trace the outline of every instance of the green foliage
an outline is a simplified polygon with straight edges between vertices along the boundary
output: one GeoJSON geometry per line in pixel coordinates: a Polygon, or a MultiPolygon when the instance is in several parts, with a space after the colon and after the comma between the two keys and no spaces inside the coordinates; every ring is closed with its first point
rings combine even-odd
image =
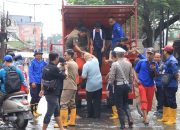
{"type": "Polygon", "coordinates": [[[6,43],[11,47],[9,48],[20,49],[26,48],[24,47],[26,46],[22,43],[18,41],[10,41],[6,43]]]}
{"type": "Polygon", "coordinates": [[[68,0],[68,4],[69,3],[77,5],[103,5],[104,3],[104,1],[102,0],[68,0]]]}
{"type": "Polygon", "coordinates": [[[124,4],[131,3],[134,1],[132,0],[66,0],[69,2],[67,3],[78,5],[105,5],[120,4],[124,4]]]}

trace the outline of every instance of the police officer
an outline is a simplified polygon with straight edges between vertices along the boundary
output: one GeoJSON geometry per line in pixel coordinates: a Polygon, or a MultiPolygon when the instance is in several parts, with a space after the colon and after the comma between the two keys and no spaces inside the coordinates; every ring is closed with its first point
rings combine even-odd
{"type": "Polygon", "coordinates": [[[40,98],[39,94],[41,89],[41,85],[42,71],[45,65],[46,67],[47,63],[43,60],[42,59],[42,54],[43,54],[40,49],[35,49],[34,52],[34,57],[35,57],[31,62],[29,66],[29,78],[30,86],[31,102],[30,100],[32,115],[33,113],[34,117],[37,117],[41,115],[41,113],[40,115],[37,111],[38,104],[40,100],[40,98]]]}
{"type": "MultiPolygon", "coordinates": [[[[107,93],[109,100],[109,102],[112,107],[112,117],[109,118],[112,119],[118,119],[118,115],[116,105],[115,107],[115,103],[114,99],[115,101],[114,96],[114,85],[110,85],[110,83],[107,87],[107,93]]],[[[117,61],[116,52],[112,51],[112,61],[115,62],[117,61]]],[[[108,72],[107,79],[109,77],[109,73],[108,72]]],[[[113,63],[109,64],[112,65],[112,64],[113,63]]]]}
{"type": "Polygon", "coordinates": [[[163,116],[161,120],[158,120],[163,122],[167,125],[171,125],[176,123],[176,112],[177,107],[176,98],[176,94],[178,87],[178,62],[174,56],[173,55],[173,47],[169,45],[168,45],[164,47],[166,48],[161,49],[163,50],[163,54],[165,59],[164,68],[164,74],[161,81],[164,88],[164,99],[163,116]]]}
{"type": "Polygon", "coordinates": [[[121,127],[120,128],[124,130],[125,128],[125,117],[124,113],[127,115],[128,119],[128,123],[130,128],[132,128],[133,123],[131,115],[128,104],[128,93],[130,89],[130,84],[132,84],[133,80],[133,72],[132,65],[124,56],[124,55],[126,51],[123,49],[119,47],[117,47],[113,50],[116,52],[117,59],[118,58],[116,62],[113,63],[110,70],[109,79],[109,83],[110,85],[114,85],[115,84],[114,92],[115,102],[118,112],[118,114],[120,122],[121,127]]]}

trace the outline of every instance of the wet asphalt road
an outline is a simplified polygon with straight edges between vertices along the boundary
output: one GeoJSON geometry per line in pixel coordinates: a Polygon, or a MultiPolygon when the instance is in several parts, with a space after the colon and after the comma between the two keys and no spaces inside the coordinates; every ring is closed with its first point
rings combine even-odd
{"type": "MultiPolygon", "coordinates": [[[[108,119],[111,115],[111,109],[107,108],[107,106],[103,105],[102,106],[102,114],[100,119],[92,119],[86,118],[86,107],[82,107],[81,109],[78,109],[78,113],[77,124],[75,127],[69,127],[66,129],[71,130],[120,130],[119,126],[119,122],[117,119],[113,120],[108,119]]],[[[180,109],[178,109],[177,121],[176,125],[172,126],[166,126],[159,122],[157,122],[157,117],[153,115],[154,109],[153,110],[149,115],[149,119],[150,123],[149,126],[144,126],[143,122],[142,124],[142,119],[134,106],[131,106],[131,111],[134,121],[134,125],[133,129],[126,129],[129,130],[180,130],[180,109]]],[[[33,120],[29,121],[28,128],[27,126],[26,130],[41,130],[42,125],[43,121],[44,114],[46,113],[46,102],[44,98],[42,98],[39,106],[38,111],[42,113],[43,115],[36,120],[33,120]]],[[[48,130],[59,130],[54,128],[53,126],[55,122],[53,118],[52,118],[51,122],[48,128],[48,130]]],[[[178,91],[177,97],[178,107],[180,104],[179,105],[180,100],[180,95],[178,91]]],[[[17,130],[12,128],[7,128],[5,129],[1,127],[0,126],[0,130],[17,130]]],[[[154,105],[155,107],[155,102],[154,105]]]]}

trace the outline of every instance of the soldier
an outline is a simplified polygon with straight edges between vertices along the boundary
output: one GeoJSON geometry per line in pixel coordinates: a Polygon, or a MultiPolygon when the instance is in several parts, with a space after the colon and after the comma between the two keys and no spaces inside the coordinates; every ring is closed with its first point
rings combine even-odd
{"type": "Polygon", "coordinates": [[[42,54],[44,54],[40,51],[42,50],[36,49],[34,51],[34,57],[35,57],[31,62],[29,66],[29,80],[30,86],[31,102],[30,100],[32,115],[33,113],[34,117],[38,117],[42,114],[39,114],[37,111],[38,104],[40,100],[41,96],[40,98],[39,94],[41,90],[41,85],[42,71],[45,65],[46,67],[47,63],[43,60],[42,59],[42,54]]]}

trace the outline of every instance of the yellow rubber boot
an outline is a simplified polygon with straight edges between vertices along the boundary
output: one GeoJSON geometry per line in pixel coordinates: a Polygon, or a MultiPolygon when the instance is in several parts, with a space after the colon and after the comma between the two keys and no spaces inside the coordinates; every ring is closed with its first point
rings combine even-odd
{"type": "Polygon", "coordinates": [[[76,116],[76,108],[72,108],[74,109],[71,109],[70,118],[69,123],[68,121],[68,126],[75,126],[76,116]]]}
{"type": "Polygon", "coordinates": [[[167,122],[166,122],[163,124],[170,125],[176,124],[176,118],[177,110],[175,109],[170,108],[170,113],[171,113],[169,118],[167,122]]]}
{"type": "Polygon", "coordinates": [[[41,116],[42,116],[42,114],[37,112],[38,104],[36,104],[35,107],[35,112],[38,117],[41,116]]]}
{"type": "Polygon", "coordinates": [[[163,107],[163,114],[162,119],[157,120],[159,121],[164,122],[167,122],[169,117],[170,108],[168,107],[163,107]]]}
{"type": "Polygon", "coordinates": [[[68,125],[68,109],[61,109],[60,112],[60,117],[63,127],[67,127],[68,125]]]}
{"type": "Polygon", "coordinates": [[[36,108],[34,104],[31,104],[31,110],[32,114],[36,119],[38,116],[36,113],[36,108]]]}
{"type": "Polygon", "coordinates": [[[111,119],[118,119],[118,114],[116,106],[112,106],[112,117],[109,118],[111,119]]]}

